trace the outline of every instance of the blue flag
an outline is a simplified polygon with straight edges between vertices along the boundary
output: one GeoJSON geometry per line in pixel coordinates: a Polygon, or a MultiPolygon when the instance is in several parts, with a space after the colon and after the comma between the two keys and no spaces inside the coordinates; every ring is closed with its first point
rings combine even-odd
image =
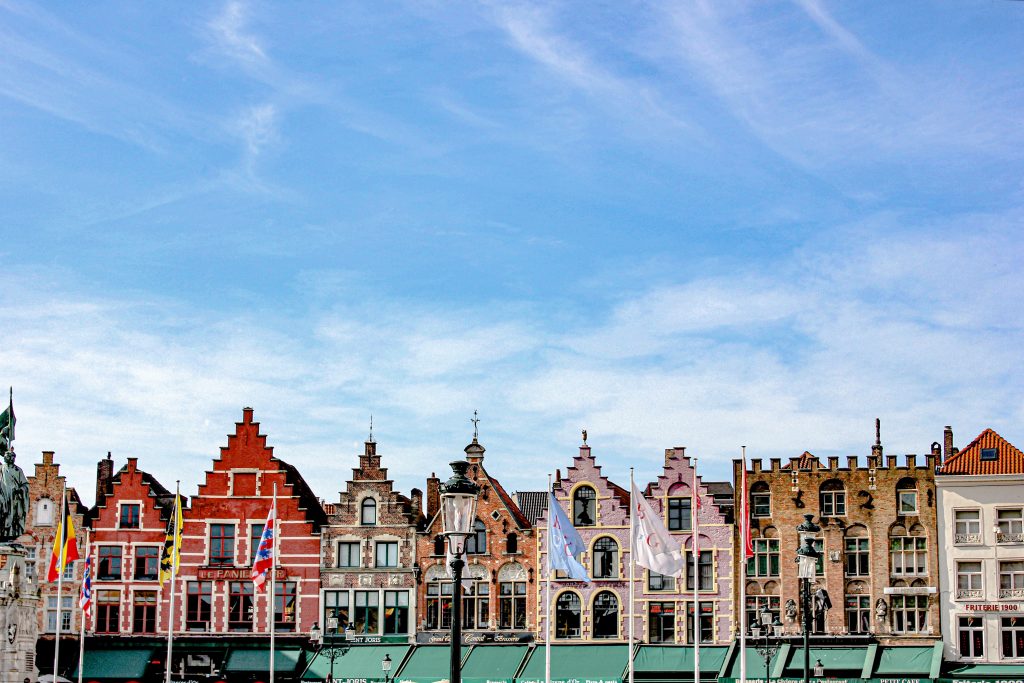
{"type": "Polygon", "coordinates": [[[549,502],[548,506],[549,516],[548,545],[547,551],[548,557],[548,571],[561,570],[574,579],[590,582],[591,580],[583,566],[576,558],[586,547],[578,532],[572,525],[564,512],[553,495],[549,491],[549,502]]]}

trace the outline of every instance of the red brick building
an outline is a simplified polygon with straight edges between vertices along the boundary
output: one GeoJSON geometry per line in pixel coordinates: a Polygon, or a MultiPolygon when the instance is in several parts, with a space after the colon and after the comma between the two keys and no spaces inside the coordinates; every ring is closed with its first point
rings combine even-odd
{"type": "Polygon", "coordinates": [[[166,615],[159,607],[168,595],[158,582],[159,555],[165,538],[167,521],[173,506],[174,495],[147,473],[138,468],[137,458],[128,458],[125,466],[111,477],[112,462],[109,458],[99,463],[97,487],[98,494],[97,505],[89,512],[94,573],[93,584],[93,612],[87,624],[88,632],[101,635],[153,635],[166,632],[166,615]]]}
{"type": "Polygon", "coordinates": [[[253,408],[243,408],[243,418],[212,465],[184,517],[184,530],[177,590],[175,630],[189,634],[213,634],[233,638],[269,633],[268,593],[255,593],[250,570],[276,488],[277,500],[277,553],[275,631],[283,637],[303,638],[319,617],[320,529],[327,521],[322,505],[295,468],[276,457],[253,419],[253,408]]]}
{"type": "Polygon", "coordinates": [[[322,627],[326,633],[341,632],[349,624],[361,640],[408,640],[415,630],[417,530],[423,525],[422,492],[414,488],[410,499],[396,491],[371,437],[366,443],[344,492],[340,492],[338,502],[326,506],[330,519],[322,534],[322,555],[325,561],[321,571],[323,590],[322,627]]]}
{"type": "MultiPolygon", "coordinates": [[[[531,641],[536,627],[536,613],[534,601],[537,549],[531,524],[497,479],[490,476],[483,466],[485,448],[475,438],[464,450],[470,465],[467,476],[480,487],[474,534],[467,539],[466,567],[463,574],[467,579],[463,603],[463,631],[467,643],[531,641]]],[[[426,525],[418,537],[417,554],[420,573],[417,601],[417,640],[421,642],[448,642],[451,620],[452,582],[448,577],[440,511],[440,478],[432,474],[427,480],[426,525]]]]}

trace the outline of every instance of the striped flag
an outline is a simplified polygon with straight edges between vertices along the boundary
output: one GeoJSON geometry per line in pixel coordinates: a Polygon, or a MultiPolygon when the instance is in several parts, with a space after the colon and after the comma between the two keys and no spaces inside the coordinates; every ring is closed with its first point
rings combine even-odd
{"type": "Polygon", "coordinates": [[[268,573],[274,565],[274,559],[273,555],[274,543],[275,506],[271,506],[255,556],[252,571],[252,579],[257,591],[262,591],[266,582],[268,573]]]}
{"type": "Polygon", "coordinates": [[[182,523],[181,496],[176,494],[174,510],[168,522],[163,549],[161,555],[159,570],[159,580],[162,586],[166,579],[172,577],[175,568],[180,565],[180,549],[182,541],[182,523]]]}
{"type": "Polygon", "coordinates": [[[750,514],[748,507],[750,502],[750,496],[747,483],[747,465],[744,452],[742,460],[741,489],[741,495],[742,507],[741,520],[742,539],[744,547],[743,552],[743,556],[744,560],[752,558],[754,555],[752,544],[750,514]]]}
{"type": "Polygon", "coordinates": [[[91,581],[92,565],[91,550],[87,547],[83,579],[79,604],[84,615],[90,613],[92,605],[92,592],[91,581]]]}
{"type": "Polygon", "coordinates": [[[70,511],[67,511],[64,518],[58,525],[47,575],[47,581],[52,582],[56,581],[64,571],[67,565],[79,559],[75,531],[70,511]]]}

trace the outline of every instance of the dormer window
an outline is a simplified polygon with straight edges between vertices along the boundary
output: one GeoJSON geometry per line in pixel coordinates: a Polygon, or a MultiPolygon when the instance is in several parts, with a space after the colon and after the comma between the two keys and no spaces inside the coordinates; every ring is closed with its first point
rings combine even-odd
{"type": "Polygon", "coordinates": [[[996,461],[998,458],[998,453],[997,449],[993,448],[983,448],[980,452],[980,461],[996,461]]]}
{"type": "Polygon", "coordinates": [[[919,514],[917,484],[913,479],[905,478],[899,481],[896,488],[897,510],[898,515],[915,515],[919,514]]]}

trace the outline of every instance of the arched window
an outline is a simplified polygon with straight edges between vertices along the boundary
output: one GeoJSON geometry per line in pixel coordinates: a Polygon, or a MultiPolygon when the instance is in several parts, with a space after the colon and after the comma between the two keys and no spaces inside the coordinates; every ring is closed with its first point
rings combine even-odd
{"type": "Polygon", "coordinates": [[[509,533],[506,538],[506,553],[511,554],[518,554],[518,538],[517,534],[513,533],[509,533]]]}
{"type": "Polygon", "coordinates": [[[54,506],[52,501],[45,497],[38,500],[36,507],[35,524],[42,526],[49,526],[53,524],[54,516],[54,506]]]}
{"type": "Polygon", "coordinates": [[[579,596],[571,592],[565,592],[557,597],[555,612],[555,639],[576,639],[581,637],[581,604],[579,596]]]}
{"type": "Polygon", "coordinates": [[[573,494],[573,525],[577,527],[584,526],[594,526],[596,523],[596,494],[594,489],[589,486],[580,486],[573,494]]]}
{"type": "Polygon", "coordinates": [[[602,537],[595,542],[593,550],[593,577],[603,579],[618,578],[618,545],[611,537],[602,537]]]}
{"type": "Polygon", "coordinates": [[[361,525],[376,525],[377,521],[377,504],[375,499],[368,497],[363,499],[361,506],[361,525]]]}
{"type": "Polygon", "coordinates": [[[474,533],[466,538],[466,554],[487,554],[487,549],[486,528],[484,524],[481,520],[477,519],[474,525],[474,533]]]}
{"type": "Polygon", "coordinates": [[[445,549],[445,540],[443,536],[437,535],[434,540],[433,555],[438,556],[442,556],[446,554],[445,549]]]}
{"type": "Polygon", "coordinates": [[[836,479],[831,479],[822,483],[819,489],[820,512],[820,516],[826,517],[839,516],[845,516],[846,512],[846,492],[842,482],[836,479]]]}
{"type": "Polygon", "coordinates": [[[897,483],[896,490],[897,515],[917,515],[919,512],[919,505],[917,487],[917,482],[911,478],[903,478],[897,483]]]}
{"type": "Polygon", "coordinates": [[[595,597],[593,605],[593,638],[597,639],[610,638],[618,638],[618,622],[619,602],[617,596],[610,591],[602,591],[595,597]]]}
{"type": "Polygon", "coordinates": [[[751,516],[755,518],[766,518],[771,516],[771,497],[770,490],[766,482],[756,482],[751,486],[750,493],[750,500],[751,516]]]}

